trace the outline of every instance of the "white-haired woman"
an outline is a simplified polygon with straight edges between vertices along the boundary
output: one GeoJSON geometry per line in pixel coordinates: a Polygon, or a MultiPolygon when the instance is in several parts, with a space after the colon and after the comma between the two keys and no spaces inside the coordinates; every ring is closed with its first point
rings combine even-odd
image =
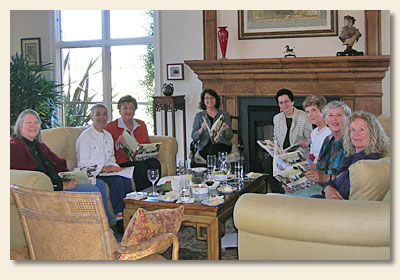
{"type": "Polygon", "coordinates": [[[27,109],[20,113],[15,124],[14,131],[15,138],[10,139],[10,168],[13,169],[39,171],[44,173],[50,177],[54,187],[54,191],[90,192],[100,192],[109,223],[112,224],[114,220],[107,207],[106,188],[103,180],[96,180],[96,185],[86,184],[78,185],[76,181],[72,180],[66,181],[62,181],[58,174],[60,172],[67,171],[66,160],[60,158],[50,150],[46,144],[41,141],[40,132],[40,118],[35,110],[27,109]]]}
{"type": "MultiPolygon", "coordinates": [[[[107,107],[103,104],[99,103],[94,105],[91,109],[90,117],[93,123],[93,125],[82,132],[78,138],[75,146],[77,158],[77,165],[80,167],[92,167],[96,165],[97,173],[104,172],[117,172],[123,169],[116,163],[116,160],[114,154],[114,144],[113,139],[110,133],[103,129],[107,123],[108,119],[107,107]]],[[[117,218],[122,217],[122,212],[124,208],[124,204],[123,200],[126,196],[127,193],[132,192],[132,184],[131,179],[116,175],[111,176],[100,176],[96,177],[106,182],[110,188],[110,198],[113,209],[117,216],[117,218]]]]}
{"type": "Polygon", "coordinates": [[[317,198],[338,199],[349,199],[350,188],[349,167],[357,161],[366,159],[375,160],[385,156],[389,144],[389,140],[377,118],[371,113],[363,111],[357,111],[352,114],[347,123],[345,131],[343,145],[345,153],[347,157],[339,169],[335,178],[324,184],[321,195],[312,196],[317,198]]]}

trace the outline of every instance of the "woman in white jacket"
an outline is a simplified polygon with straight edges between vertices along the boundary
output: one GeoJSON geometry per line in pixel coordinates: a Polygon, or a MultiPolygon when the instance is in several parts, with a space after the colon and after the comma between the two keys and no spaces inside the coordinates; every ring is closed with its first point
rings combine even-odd
{"type": "MultiPolygon", "coordinates": [[[[117,172],[123,170],[116,162],[114,154],[114,146],[113,139],[110,133],[103,128],[106,126],[108,120],[107,107],[103,104],[96,104],[92,107],[90,117],[93,122],[93,125],[82,132],[78,138],[75,146],[77,158],[77,163],[78,167],[96,167],[96,173],[97,175],[101,172],[117,172]]],[[[132,184],[131,179],[116,175],[111,176],[97,176],[108,184],[110,188],[110,198],[113,209],[117,216],[117,219],[122,216],[122,211],[124,207],[124,203],[123,200],[128,192],[132,192],[132,184]]]]}

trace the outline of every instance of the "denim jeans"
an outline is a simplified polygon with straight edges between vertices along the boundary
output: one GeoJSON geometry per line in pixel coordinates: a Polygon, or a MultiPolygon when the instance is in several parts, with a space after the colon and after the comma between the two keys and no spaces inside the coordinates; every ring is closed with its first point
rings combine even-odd
{"type": "Polygon", "coordinates": [[[96,179],[96,185],[86,184],[82,184],[77,186],[73,189],[69,190],[65,190],[65,191],[76,192],[100,192],[101,194],[102,200],[109,224],[111,224],[114,220],[114,219],[108,209],[107,199],[106,194],[106,187],[104,182],[100,179],[96,179]]]}

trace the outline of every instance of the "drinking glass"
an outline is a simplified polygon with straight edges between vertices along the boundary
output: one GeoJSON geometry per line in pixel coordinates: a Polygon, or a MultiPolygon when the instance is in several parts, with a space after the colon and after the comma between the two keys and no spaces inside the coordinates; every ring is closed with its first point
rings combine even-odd
{"type": "Polygon", "coordinates": [[[190,199],[190,182],[187,176],[185,175],[181,175],[179,179],[179,196],[181,201],[184,202],[188,202],[190,199]]]}
{"type": "Polygon", "coordinates": [[[240,188],[243,184],[244,180],[244,167],[243,165],[244,159],[245,158],[241,157],[235,162],[236,168],[236,177],[238,181],[240,188]]]}
{"type": "Polygon", "coordinates": [[[209,200],[212,196],[211,191],[211,187],[214,183],[214,177],[212,173],[206,173],[204,176],[204,183],[207,185],[208,189],[208,198],[209,200]]]}
{"type": "Polygon", "coordinates": [[[211,174],[215,171],[216,167],[216,155],[207,155],[207,166],[208,170],[207,170],[209,174],[211,174]]]}
{"type": "Polygon", "coordinates": [[[221,170],[224,175],[224,185],[226,185],[228,180],[227,181],[227,176],[230,174],[231,170],[231,164],[229,163],[224,163],[222,164],[221,165],[221,170]]]}
{"type": "Polygon", "coordinates": [[[219,152],[218,154],[218,158],[220,162],[220,169],[221,171],[224,167],[225,163],[227,159],[227,153],[225,152],[219,152]]]}
{"type": "Polygon", "coordinates": [[[159,178],[159,170],[157,169],[149,169],[147,172],[147,176],[150,182],[151,180],[152,184],[152,191],[149,195],[149,197],[153,197],[154,198],[159,196],[160,195],[156,192],[155,191],[154,187],[155,183],[159,178]]]}

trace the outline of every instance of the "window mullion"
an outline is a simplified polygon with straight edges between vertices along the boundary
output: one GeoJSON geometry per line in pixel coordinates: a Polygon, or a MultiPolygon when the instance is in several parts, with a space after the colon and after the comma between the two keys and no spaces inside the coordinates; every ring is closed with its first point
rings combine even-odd
{"type": "Polygon", "coordinates": [[[106,11],[102,11],[102,34],[103,38],[102,53],[102,66],[103,72],[102,70],[103,80],[103,102],[109,109],[108,111],[109,119],[112,119],[112,103],[111,74],[111,46],[104,43],[110,39],[110,13],[107,9],[106,11]]]}

